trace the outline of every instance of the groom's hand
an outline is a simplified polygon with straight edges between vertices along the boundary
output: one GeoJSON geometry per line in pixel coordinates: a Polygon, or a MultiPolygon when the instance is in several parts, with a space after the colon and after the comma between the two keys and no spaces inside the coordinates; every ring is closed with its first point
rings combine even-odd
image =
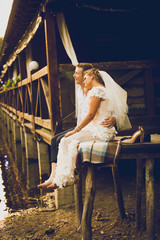
{"type": "Polygon", "coordinates": [[[103,125],[104,127],[111,128],[116,125],[116,119],[113,115],[112,117],[108,117],[100,124],[103,125]]]}

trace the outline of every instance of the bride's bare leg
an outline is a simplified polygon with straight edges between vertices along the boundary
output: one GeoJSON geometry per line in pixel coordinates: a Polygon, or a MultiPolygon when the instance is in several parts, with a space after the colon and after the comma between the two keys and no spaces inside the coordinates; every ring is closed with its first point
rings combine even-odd
{"type": "Polygon", "coordinates": [[[51,185],[55,176],[55,172],[57,165],[56,163],[52,162],[51,167],[51,173],[49,178],[43,183],[38,185],[37,187],[40,189],[47,189],[49,185],[50,186],[51,185]]]}
{"type": "MultiPolygon", "coordinates": [[[[63,157],[62,152],[64,155],[65,150],[63,149],[67,149],[67,147],[66,146],[70,144],[72,141],[77,140],[77,142],[82,140],[86,141],[84,140],[93,140],[93,137],[92,136],[88,130],[88,132],[86,131],[85,133],[81,133],[81,135],[79,131],[79,135],[77,138],[77,135],[72,135],[70,140],[69,136],[68,138],[67,138],[62,139],[60,144],[61,144],[60,146],[63,150],[60,155],[59,156],[63,157]],[[68,139],[68,142],[66,142],[67,140],[68,139]]],[[[45,188],[54,190],[55,189],[59,188],[53,180],[55,178],[52,178],[51,181],[48,181],[43,184],[45,184],[45,188]]],[[[79,176],[75,176],[75,180],[74,178],[72,182],[67,182],[64,187],[67,187],[75,184],[79,180],[79,176]]],[[[75,149],[75,153],[76,151],[78,149],[75,149]]],[[[94,138],[95,141],[97,139],[95,138],[94,138]]],[[[63,164],[63,162],[60,163],[63,164]]],[[[59,174],[61,174],[60,171],[59,174]]],[[[60,152],[60,147],[59,150],[60,152]]],[[[67,153],[67,150],[66,151],[67,153]]]]}

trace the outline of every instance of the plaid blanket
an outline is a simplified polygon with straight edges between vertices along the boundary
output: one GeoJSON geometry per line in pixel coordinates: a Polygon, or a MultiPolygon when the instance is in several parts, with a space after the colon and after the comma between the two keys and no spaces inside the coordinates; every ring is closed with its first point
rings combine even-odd
{"type": "Polygon", "coordinates": [[[99,141],[88,141],[80,142],[79,145],[78,155],[79,155],[82,162],[90,162],[94,164],[100,164],[105,163],[110,164],[114,164],[114,165],[118,163],[118,159],[121,147],[121,142],[120,140],[108,141],[101,141],[97,140],[99,141]]]}

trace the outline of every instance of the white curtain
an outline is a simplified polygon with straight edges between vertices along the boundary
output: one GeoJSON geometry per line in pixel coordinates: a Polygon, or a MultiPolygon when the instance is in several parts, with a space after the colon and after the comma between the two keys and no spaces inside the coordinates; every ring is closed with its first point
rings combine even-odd
{"type": "Polygon", "coordinates": [[[67,54],[71,61],[74,66],[78,64],[78,62],[72,43],[65,20],[63,13],[60,13],[56,15],[57,23],[58,27],[62,42],[67,54]]]}
{"type": "MultiPolygon", "coordinates": [[[[62,42],[67,54],[70,59],[72,63],[72,65],[76,66],[78,63],[78,62],[75,51],[74,50],[70,36],[68,30],[63,13],[60,13],[56,15],[57,23],[60,35],[62,42]]],[[[75,114],[77,118],[77,107],[78,109],[77,102],[77,96],[76,98],[77,92],[77,87],[78,87],[75,83],[75,114]]]]}

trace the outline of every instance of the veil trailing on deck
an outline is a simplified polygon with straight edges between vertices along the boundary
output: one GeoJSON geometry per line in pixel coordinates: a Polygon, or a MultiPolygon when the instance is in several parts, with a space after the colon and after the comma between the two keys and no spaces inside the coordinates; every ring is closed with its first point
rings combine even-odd
{"type": "Polygon", "coordinates": [[[127,92],[115,82],[112,78],[107,72],[103,71],[99,71],[100,74],[105,84],[105,86],[107,90],[107,95],[111,102],[112,102],[113,108],[113,115],[114,113],[117,119],[116,121],[117,125],[117,129],[122,131],[123,130],[129,129],[132,127],[127,114],[128,113],[127,96],[127,92]]]}

